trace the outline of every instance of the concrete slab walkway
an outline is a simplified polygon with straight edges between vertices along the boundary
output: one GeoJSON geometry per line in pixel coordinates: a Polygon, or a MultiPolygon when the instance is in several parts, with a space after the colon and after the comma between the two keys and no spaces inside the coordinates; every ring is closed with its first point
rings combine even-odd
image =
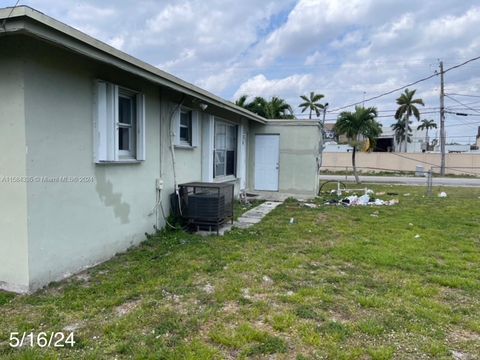
{"type": "MultiPolygon", "coordinates": [[[[233,228],[238,228],[245,229],[250,227],[260,222],[264,217],[278,206],[284,202],[282,201],[268,201],[261,204],[254,208],[247,211],[232,224],[228,223],[223,225],[219,230],[219,235],[222,236],[233,228]]],[[[204,236],[216,234],[216,231],[199,231],[195,233],[204,236]]]]}

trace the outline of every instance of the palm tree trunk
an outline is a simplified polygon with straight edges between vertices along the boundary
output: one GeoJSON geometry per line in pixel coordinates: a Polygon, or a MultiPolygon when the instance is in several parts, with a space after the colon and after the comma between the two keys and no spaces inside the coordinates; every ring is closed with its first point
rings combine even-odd
{"type": "Polygon", "coordinates": [[[425,139],[426,147],[426,151],[430,150],[429,149],[429,143],[428,130],[429,130],[427,126],[426,131],[426,135],[425,139]]]}
{"type": "Polygon", "coordinates": [[[360,184],[360,181],[357,173],[356,164],[356,156],[355,158],[356,152],[356,146],[353,146],[352,159],[352,163],[353,173],[355,178],[356,184],[360,184]]]}
{"type": "Polygon", "coordinates": [[[409,118],[408,111],[405,116],[405,122],[404,139],[405,143],[404,148],[404,152],[407,153],[408,136],[408,132],[409,118]]]}
{"type": "Polygon", "coordinates": [[[309,117],[310,121],[312,117],[312,110],[310,107],[309,117]]]}

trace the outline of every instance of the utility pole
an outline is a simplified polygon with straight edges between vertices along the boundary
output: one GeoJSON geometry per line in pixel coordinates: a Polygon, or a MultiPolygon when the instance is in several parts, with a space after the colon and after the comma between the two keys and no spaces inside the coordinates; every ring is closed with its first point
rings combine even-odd
{"type": "Polygon", "coordinates": [[[440,61],[440,78],[441,82],[440,87],[440,140],[441,156],[440,173],[441,177],[445,175],[445,142],[446,138],[445,133],[445,116],[444,95],[445,97],[444,90],[444,76],[443,61],[440,61]]]}
{"type": "Polygon", "coordinates": [[[323,112],[322,127],[322,128],[324,132],[325,120],[327,108],[329,104],[327,103],[325,103],[323,107],[323,112]]]}

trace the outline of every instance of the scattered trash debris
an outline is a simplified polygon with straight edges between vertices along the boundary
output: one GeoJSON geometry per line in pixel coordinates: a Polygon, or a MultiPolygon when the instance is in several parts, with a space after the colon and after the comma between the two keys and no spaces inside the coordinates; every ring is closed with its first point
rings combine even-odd
{"type": "Polygon", "coordinates": [[[415,239],[417,239],[421,237],[419,236],[421,235],[417,234],[415,235],[415,239]]]}
{"type": "Polygon", "coordinates": [[[370,197],[370,196],[366,194],[361,196],[358,199],[358,205],[367,205],[369,203],[370,197]]]}
{"type": "Polygon", "coordinates": [[[295,222],[295,220],[292,216],[292,219],[291,217],[289,223],[292,224],[296,223],[295,222]]]}
{"type": "Polygon", "coordinates": [[[325,203],[327,205],[338,205],[340,204],[346,206],[365,206],[369,205],[380,206],[390,206],[395,205],[399,203],[398,199],[385,200],[372,198],[366,194],[361,196],[353,195],[344,198],[339,201],[335,199],[330,200],[325,203]]]}
{"type": "Polygon", "coordinates": [[[409,226],[413,226],[413,223],[409,223],[409,226]]]}
{"type": "Polygon", "coordinates": [[[384,192],[377,192],[376,194],[377,196],[381,196],[387,194],[384,192]]]}
{"type": "Polygon", "coordinates": [[[411,195],[410,193],[407,193],[403,194],[403,196],[407,197],[411,195]]]}
{"type": "Polygon", "coordinates": [[[315,204],[311,203],[303,203],[303,206],[305,206],[309,208],[316,208],[319,207],[315,204]]]}
{"type": "Polygon", "coordinates": [[[437,196],[443,198],[447,197],[447,193],[446,192],[442,192],[437,196]]]}
{"type": "Polygon", "coordinates": [[[370,215],[373,217],[378,217],[379,216],[379,212],[377,211],[374,212],[370,215]]]}

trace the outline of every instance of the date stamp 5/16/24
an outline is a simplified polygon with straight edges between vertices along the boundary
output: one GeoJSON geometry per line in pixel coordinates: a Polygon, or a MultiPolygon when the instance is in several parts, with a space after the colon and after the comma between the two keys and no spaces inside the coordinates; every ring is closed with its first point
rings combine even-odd
{"type": "Polygon", "coordinates": [[[72,347],[75,345],[74,334],[73,332],[69,333],[57,332],[41,332],[37,333],[31,332],[10,332],[9,345],[11,348],[34,347],[41,347],[39,348],[52,347],[61,348],[68,347],[72,347]]]}

